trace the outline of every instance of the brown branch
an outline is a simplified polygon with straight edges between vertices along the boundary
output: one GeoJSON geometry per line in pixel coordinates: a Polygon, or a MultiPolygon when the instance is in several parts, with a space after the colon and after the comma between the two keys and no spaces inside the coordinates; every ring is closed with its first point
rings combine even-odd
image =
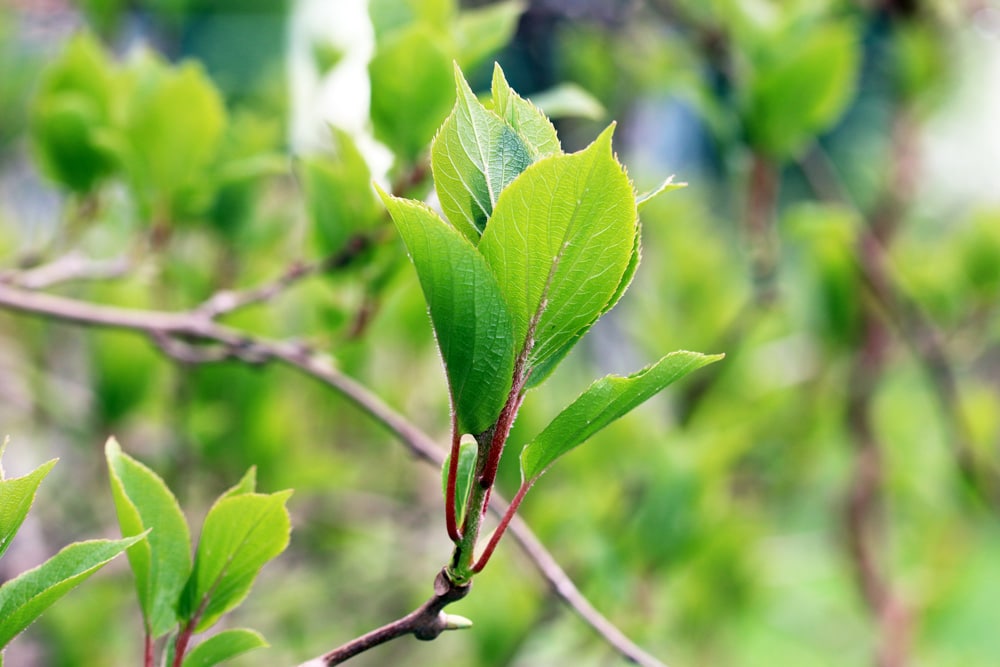
{"type": "MultiPolygon", "coordinates": [[[[216,322],[200,310],[173,312],[129,309],[89,303],[69,298],[28,291],[0,283],[0,308],[80,325],[129,330],[150,336],[169,356],[191,363],[206,363],[234,358],[254,363],[277,362],[292,367],[337,391],[386,428],[419,459],[437,467],[442,466],[445,455],[430,437],[385,403],[362,384],[336,370],[330,357],[297,343],[256,337],[216,322]]],[[[664,667],[663,663],[641,649],[591,605],[523,520],[515,516],[507,529],[554,593],[584,621],[593,628],[604,641],[628,660],[643,667],[664,667]]],[[[494,492],[489,507],[498,516],[505,515],[507,503],[494,492]]]]}
{"type": "Polygon", "coordinates": [[[463,586],[454,585],[442,570],[437,576],[434,583],[434,595],[410,614],[359,637],[319,657],[302,664],[300,667],[327,667],[340,664],[357,655],[396,638],[413,635],[420,640],[427,641],[435,639],[444,631],[467,628],[472,624],[465,618],[447,615],[442,611],[446,606],[465,597],[471,588],[471,584],[463,586]]]}
{"type": "Polygon", "coordinates": [[[284,292],[290,287],[306,278],[323,272],[339,270],[349,265],[369,248],[375,240],[372,236],[358,234],[349,239],[342,250],[318,262],[306,263],[299,261],[292,264],[275,280],[256,287],[244,290],[219,291],[199,306],[196,311],[209,318],[214,319],[250,305],[267,302],[284,292]]]}
{"type": "Polygon", "coordinates": [[[88,258],[78,251],[73,251],[48,263],[26,269],[16,270],[7,270],[0,273],[0,282],[32,290],[44,289],[66,282],[88,280],[102,280],[120,277],[126,274],[132,266],[131,260],[125,256],[106,260],[96,260],[88,258]]]}
{"type": "MultiPolygon", "coordinates": [[[[932,320],[904,286],[903,281],[893,266],[882,237],[890,236],[885,229],[875,233],[875,227],[882,226],[875,218],[890,219],[901,214],[899,196],[884,201],[869,218],[869,226],[861,230],[858,243],[868,248],[863,256],[859,255],[856,267],[865,287],[878,306],[881,313],[910,351],[923,370],[949,430],[949,444],[956,467],[967,484],[994,508],[1000,507],[1000,471],[982,469],[975,456],[970,426],[962,408],[957,376],[944,343],[944,337],[932,320]]],[[[798,163],[808,183],[820,199],[837,203],[857,210],[828,157],[819,146],[815,147],[798,163]]],[[[911,177],[905,170],[897,179],[899,188],[907,190],[913,187],[906,182],[911,177]]],[[[897,142],[902,143],[903,137],[897,137],[897,142]]]]}

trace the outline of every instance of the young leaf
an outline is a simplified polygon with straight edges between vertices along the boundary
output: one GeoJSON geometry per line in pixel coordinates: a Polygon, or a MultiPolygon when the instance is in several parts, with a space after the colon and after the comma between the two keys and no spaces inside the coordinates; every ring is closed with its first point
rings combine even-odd
{"type": "Polygon", "coordinates": [[[238,483],[226,491],[220,496],[220,500],[224,498],[256,492],[256,466],[251,466],[238,483]]]}
{"type": "Polygon", "coordinates": [[[637,197],[637,208],[641,211],[648,203],[661,194],[675,190],[687,187],[687,183],[673,183],[673,176],[670,176],[656,189],[643,194],[637,197]]]}
{"type": "Polygon", "coordinates": [[[97,540],[74,543],[66,547],[43,564],[22,574],[0,586],[0,650],[56,601],[130,546],[141,540],[143,535],[118,540],[97,540]]]}
{"type": "Polygon", "coordinates": [[[477,243],[501,191],[532,162],[532,155],[524,142],[504,120],[481,105],[464,79],[456,63],[455,70],[457,97],[453,111],[441,127],[432,145],[431,156],[435,186],[443,209],[449,220],[473,242],[477,243]]]}
{"type": "MultiPolygon", "coordinates": [[[[56,463],[56,459],[52,459],[24,476],[12,479],[5,479],[2,467],[0,467],[0,558],[9,546],[13,537],[23,522],[34,500],[37,489],[41,482],[56,463]]],[[[0,446],[0,458],[5,447],[0,446]]]]}
{"type": "Polygon", "coordinates": [[[519,348],[534,340],[529,359],[530,367],[563,350],[568,342],[593,323],[617,292],[634,254],[637,215],[631,182],[611,152],[612,125],[582,152],[545,158],[526,169],[501,195],[478,247],[496,276],[514,318],[514,334],[519,348]]]}
{"type": "Polygon", "coordinates": [[[380,193],[406,245],[420,280],[444,362],[454,406],[462,432],[478,434],[494,424],[510,392],[515,356],[511,318],[495,278],[483,258],[468,240],[423,204],[380,193]]]}
{"type": "Polygon", "coordinates": [[[122,534],[126,537],[142,534],[149,530],[148,538],[129,548],[127,556],[134,574],[137,594],[148,634],[154,638],[161,636],[172,629],[177,622],[176,609],[179,597],[191,572],[191,538],[185,518],[176,499],[162,479],[147,467],[122,452],[115,438],[110,438],[105,447],[114,501],[122,534]]]}
{"type": "Polygon", "coordinates": [[[597,432],[691,371],[721,359],[723,355],[706,355],[685,351],[678,351],[667,355],[654,364],[627,377],[609,375],[597,381],[559,414],[521,453],[522,478],[531,482],[539,476],[559,457],[581,444],[597,432]]]}
{"type": "Polygon", "coordinates": [[[521,97],[511,89],[498,63],[493,69],[491,109],[511,126],[530,148],[533,159],[562,153],[555,129],[545,114],[530,102],[521,97]]]}
{"type": "Polygon", "coordinates": [[[334,147],[334,156],[317,155],[303,158],[300,169],[308,213],[312,224],[313,235],[319,250],[326,257],[342,250],[349,238],[359,231],[370,228],[381,212],[371,186],[371,176],[367,163],[350,136],[342,130],[333,127],[334,147]]]}
{"type": "Polygon", "coordinates": [[[230,629],[218,633],[206,639],[193,648],[183,659],[182,667],[211,667],[251,650],[268,646],[262,635],[255,631],[247,629],[230,629]]]}
{"type": "MultiPolygon", "coordinates": [[[[465,441],[460,444],[455,494],[456,494],[455,502],[457,523],[461,526],[469,491],[471,485],[477,457],[477,444],[473,441],[465,441]]],[[[442,493],[447,495],[447,479],[451,456],[448,454],[442,468],[442,493]]]]}
{"type": "Polygon", "coordinates": [[[376,137],[405,160],[413,160],[423,151],[434,135],[436,129],[447,114],[454,100],[451,58],[443,49],[441,36],[427,25],[419,23],[391,32],[377,44],[376,51],[369,65],[371,84],[371,117],[376,137]]]}
{"type": "Polygon", "coordinates": [[[509,42],[517,28],[518,21],[525,8],[524,3],[517,0],[509,0],[480,7],[463,10],[459,15],[453,29],[458,51],[458,60],[461,67],[468,71],[482,63],[487,57],[496,52],[509,42]]]}
{"type": "Polygon", "coordinates": [[[180,614],[184,620],[197,619],[195,631],[200,632],[211,626],[225,613],[236,606],[245,598],[261,568],[284,550],[289,541],[290,519],[285,505],[292,492],[285,491],[272,494],[247,493],[239,495],[227,495],[216,502],[206,517],[197,551],[194,570],[181,600],[180,614]]]}

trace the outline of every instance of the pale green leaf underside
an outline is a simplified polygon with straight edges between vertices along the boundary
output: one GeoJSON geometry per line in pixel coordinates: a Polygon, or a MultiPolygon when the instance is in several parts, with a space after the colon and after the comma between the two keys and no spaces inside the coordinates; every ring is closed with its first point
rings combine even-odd
{"type": "MultiPolygon", "coordinates": [[[[456,514],[458,518],[458,524],[462,525],[464,512],[469,490],[471,485],[477,457],[477,444],[473,441],[465,441],[460,444],[459,453],[459,459],[456,478],[455,500],[456,514]]],[[[442,467],[442,492],[446,498],[447,490],[447,479],[451,456],[449,452],[442,467]]]]}
{"type": "Polygon", "coordinates": [[[477,242],[492,212],[499,193],[531,163],[532,157],[526,144],[507,123],[496,114],[483,107],[471,90],[456,65],[455,74],[457,93],[455,107],[440,129],[434,141],[431,152],[435,186],[443,209],[449,220],[473,242],[477,242]]]}
{"type": "Polygon", "coordinates": [[[215,503],[206,517],[198,547],[194,571],[185,593],[182,614],[187,619],[199,608],[204,610],[195,630],[200,632],[211,626],[225,613],[236,606],[245,598],[261,568],[284,550],[289,541],[290,519],[285,505],[292,491],[285,491],[272,494],[249,493],[225,497],[215,503]]]}
{"type": "Polygon", "coordinates": [[[533,159],[550,155],[556,155],[562,152],[555,129],[550,121],[541,110],[511,89],[499,65],[495,64],[493,71],[491,109],[509,125],[525,142],[531,150],[533,159]]]}
{"type": "Polygon", "coordinates": [[[122,534],[127,538],[150,530],[148,538],[130,548],[127,555],[134,574],[139,602],[149,632],[155,639],[175,627],[177,602],[191,571],[191,539],[186,520],[175,497],[160,477],[147,467],[122,452],[118,443],[112,438],[106,443],[106,456],[109,468],[113,497],[122,534]]]}
{"type": "Polygon", "coordinates": [[[526,481],[532,481],[542,474],[556,459],[584,442],[593,435],[669,385],[696,369],[721,359],[723,355],[707,355],[685,351],[678,351],[667,355],[654,364],[627,377],[609,375],[597,381],[559,414],[521,453],[522,478],[526,481]]]}
{"type": "Polygon", "coordinates": [[[565,345],[596,320],[616,295],[633,256],[637,219],[634,196],[630,181],[611,151],[612,125],[585,150],[571,155],[559,155],[541,159],[526,170],[501,195],[478,247],[494,272],[514,320],[514,335],[519,347],[526,344],[532,323],[534,344],[529,357],[530,367],[565,349],[565,345]]]}
{"type": "Polygon", "coordinates": [[[447,373],[453,403],[463,432],[478,434],[490,426],[497,418],[510,390],[515,355],[512,322],[496,281],[484,259],[466,238],[422,203],[393,197],[383,193],[382,197],[403,239],[418,274],[447,373]]]}
{"type": "Polygon", "coordinates": [[[0,475],[0,556],[2,556],[9,546],[13,537],[21,526],[33,502],[39,485],[57,462],[53,459],[43,464],[31,472],[21,477],[10,479],[4,479],[0,475]]]}
{"type": "Polygon", "coordinates": [[[607,110],[596,98],[583,88],[576,84],[570,82],[561,84],[532,95],[530,100],[550,118],[581,118],[598,121],[606,117],[607,110]]]}
{"type": "Polygon", "coordinates": [[[248,629],[230,629],[218,633],[206,639],[196,646],[183,658],[182,667],[211,667],[254,649],[268,646],[262,635],[255,631],[248,629]]]}
{"type": "Polygon", "coordinates": [[[57,600],[131,545],[140,540],[141,536],[119,540],[99,540],[80,542],[69,545],[43,564],[22,574],[0,586],[0,650],[57,600]]]}

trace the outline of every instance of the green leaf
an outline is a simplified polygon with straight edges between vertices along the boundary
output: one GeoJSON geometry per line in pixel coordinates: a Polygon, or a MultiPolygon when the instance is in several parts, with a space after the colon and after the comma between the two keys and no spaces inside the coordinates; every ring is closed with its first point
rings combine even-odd
{"type": "Polygon", "coordinates": [[[261,568],[285,549],[289,541],[290,519],[285,505],[292,492],[290,490],[271,494],[248,493],[224,496],[215,503],[206,517],[197,551],[194,570],[181,600],[180,615],[185,620],[192,620],[199,611],[195,631],[200,632],[211,626],[224,614],[239,604],[245,598],[261,568]]]}
{"type": "Polygon", "coordinates": [[[658,362],[627,377],[609,375],[597,381],[559,414],[521,453],[522,478],[527,482],[535,480],[558,458],[574,448],[672,383],[694,370],[721,359],[723,355],[707,355],[684,351],[678,351],[667,355],[658,362]]]}
{"type": "Polygon", "coordinates": [[[136,590],[147,631],[155,639],[171,630],[177,622],[176,607],[192,568],[190,533],[184,516],[176,499],[162,479],[150,469],[124,453],[115,439],[111,438],[107,442],[105,451],[109,469],[112,491],[122,535],[126,537],[149,533],[146,539],[137,543],[128,550],[127,556],[135,577],[136,590]]]}
{"type": "Polygon", "coordinates": [[[98,42],[87,33],[81,33],[69,41],[61,57],[49,67],[43,75],[33,107],[31,130],[35,150],[44,172],[52,179],[76,192],[87,192],[114,170],[114,158],[98,140],[101,129],[106,129],[111,121],[111,111],[116,75],[116,70],[98,42]]]}
{"type": "Polygon", "coordinates": [[[485,261],[470,241],[422,203],[389,196],[379,191],[406,246],[418,274],[446,369],[453,404],[462,432],[479,434],[494,423],[507,399],[511,386],[515,354],[511,317],[496,281],[485,261]]]}
{"type": "Polygon", "coordinates": [[[128,72],[130,84],[122,97],[128,101],[122,137],[112,137],[130,184],[144,215],[170,216],[173,220],[198,213],[210,203],[215,178],[209,169],[215,162],[228,121],[221,95],[198,63],[190,62],[174,67],[148,53],[131,62],[128,72]]]}
{"type": "Polygon", "coordinates": [[[663,193],[687,187],[687,183],[673,183],[673,176],[669,176],[658,188],[643,194],[637,197],[637,207],[640,211],[651,201],[663,193]]]}
{"type": "Polygon", "coordinates": [[[516,30],[519,19],[525,8],[524,4],[518,0],[511,0],[465,10],[460,13],[453,29],[458,51],[458,61],[462,69],[469,71],[479,65],[489,56],[498,51],[510,41],[516,30]]]}
{"type": "Polygon", "coordinates": [[[255,631],[248,629],[230,629],[218,633],[204,640],[192,649],[183,659],[182,667],[211,667],[251,650],[268,646],[262,635],[255,631]]]}
{"type": "Polygon", "coordinates": [[[219,499],[230,497],[256,492],[256,466],[251,466],[238,483],[223,493],[219,499]]]}
{"type": "Polygon", "coordinates": [[[442,207],[449,220],[473,242],[477,243],[501,191],[533,161],[531,151],[510,125],[494,113],[483,107],[469,87],[456,63],[455,74],[457,97],[453,111],[441,127],[432,145],[431,159],[435,185],[442,207]]]}
{"type": "Polygon", "coordinates": [[[377,40],[381,40],[387,35],[416,23],[424,23],[431,26],[448,26],[452,21],[456,11],[456,0],[369,0],[368,4],[370,17],[372,21],[377,40]]]}
{"type": "Polygon", "coordinates": [[[142,535],[118,540],[94,540],[71,544],[43,564],[22,574],[0,587],[0,650],[26,628],[51,605],[115,557],[140,540],[142,535]]]}
{"type": "Polygon", "coordinates": [[[771,39],[768,50],[754,65],[750,81],[746,115],[747,128],[752,144],[770,155],[780,158],[794,157],[818,134],[829,128],[839,118],[853,94],[860,58],[859,40],[856,29],[849,23],[824,23],[817,28],[792,30],[771,39]]]}
{"type": "Polygon", "coordinates": [[[598,121],[606,117],[607,111],[603,105],[590,93],[575,83],[570,82],[561,84],[531,96],[532,102],[549,117],[560,118],[580,118],[598,121]]]}
{"type": "Polygon", "coordinates": [[[323,256],[331,256],[341,251],[352,236],[363,230],[370,229],[379,217],[380,209],[371,186],[371,175],[368,165],[349,134],[337,128],[332,128],[334,143],[334,156],[319,155],[302,158],[300,171],[306,198],[306,206],[312,225],[313,234],[319,251],[323,256]]]}
{"type": "Polygon", "coordinates": [[[427,25],[416,24],[410,27],[393,32],[378,44],[369,66],[371,85],[371,116],[376,137],[406,161],[414,161],[430,142],[437,128],[448,113],[454,101],[451,58],[442,45],[443,37],[427,25]]]}
{"type": "Polygon", "coordinates": [[[543,112],[530,102],[521,97],[511,89],[498,63],[493,69],[491,103],[490,108],[513,128],[531,150],[533,159],[562,153],[555,129],[543,112]]]}
{"type": "MultiPolygon", "coordinates": [[[[13,537],[21,526],[34,500],[37,489],[42,481],[47,475],[55,464],[58,459],[52,459],[24,476],[12,479],[5,479],[2,466],[0,466],[0,558],[9,546],[13,537]]],[[[6,438],[0,449],[0,460],[7,443],[6,438]]]]}
{"type": "Polygon", "coordinates": [[[596,320],[616,295],[633,259],[637,221],[634,193],[624,170],[611,153],[612,125],[587,148],[576,154],[547,157],[532,165],[502,192],[479,246],[495,275],[514,318],[514,334],[518,348],[532,344],[528,362],[531,367],[560,351],[596,320]]]}
{"type": "MultiPolygon", "coordinates": [[[[465,441],[460,444],[458,465],[456,481],[455,499],[456,515],[458,525],[462,525],[465,506],[472,481],[477,457],[477,444],[473,441],[465,441]]],[[[447,480],[451,457],[450,452],[442,466],[442,489],[443,495],[447,496],[447,480]]]]}

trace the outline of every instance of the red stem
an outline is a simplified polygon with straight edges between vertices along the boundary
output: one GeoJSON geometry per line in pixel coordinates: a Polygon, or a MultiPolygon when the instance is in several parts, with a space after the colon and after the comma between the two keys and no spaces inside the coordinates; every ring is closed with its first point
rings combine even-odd
{"type": "Polygon", "coordinates": [[[450,539],[455,543],[461,542],[462,537],[457,525],[458,521],[456,503],[456,495],[457,479],[460,445],[460,437],[457,418],[457,411],[452,414],[452,440],[446,487],[445,510],[447,531],[450,539]]]}
{"type": "Polygon", "coordinates": [[[536,478],[523,482],[516,495],[515,495],[489,540],[480,557],[475,563],[472,568],[473,572],[478,573],[484,569],[493,553],[496,547],[517,511],[526,494],[533,484],[536,478]]]}
{"type": "Polygon", "coordinates": [[[523,377],[523,373],[518,373],[508,399],[498,419],[491,443],[489,448],[488,457],[479,480],[480,485],[485,488],[490,488],[494,484],[503,450],[515,419],[523,399],[522,391],[526,378],[523,377]]]}
{"type": "Polygon", "coordinates": [[[155,661],[154,641],[152,635],[147,631],[144,637],[144,667],[154,667],[155,661]]]}
{"type": "Polygon", "coordinates": [[[186,650],[192,636],[194,628],[197,620],[193,618],[184,627],[177,637],[175,645],[175,653],[172,667],[181,667],[186,650]]]}

